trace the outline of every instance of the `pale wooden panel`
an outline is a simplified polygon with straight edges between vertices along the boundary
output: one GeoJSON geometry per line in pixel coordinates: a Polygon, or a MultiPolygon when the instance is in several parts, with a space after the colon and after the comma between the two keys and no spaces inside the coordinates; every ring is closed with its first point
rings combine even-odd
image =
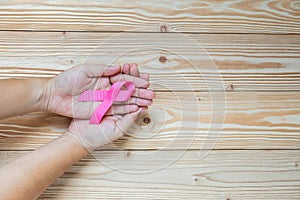
{"type": "Polygon", "coordinates": [[[201,0],[196,1],[192,0],[176,1],[132,1],[129,3],[125,0],[102,1],[84,0],[86,1],[76,0],[71,1],[63,0],[57,0],[53,1],[43,0],[28,0],[24,1],[16,0],[1,1],[0,16],[0,30],[32,30],[55,31],[59,30],[76,31],[149,31],[153,32],[178,31],[182,32],[213,33],[299,33],[300,28],[299,5],[299,1],[295,0],[252,0],[254,1],[242,0],[233,1],[225,0],[201,0]]]}
{"type": "MultiPolygon", "coordinates": [[[[216,200],[237,199],[300,199],[300,175],[299,171],[300,155],[300,150],[292,150],[270,151],[257,150],[245,151],[220,150],[218,151],[213,151],[203,160],[199,160],[197,156],[198,151],[187,151],[183,156],[170,166],[150,173],[141,173],[145,170],[153,170],[173,157],[180,155],[180,152],[174,151],[160,151],[158,155],[154,152],[150,151],[144,152],[140,151],[127,153],[125,157],[120,157],[119,152],[111,151],[94,152],[94,157],[101,158],[101,163],[89,156],[77,163],[43,193],[40,199],[151,199],[155,198],[166,199],[212,199],[216,200]],[[103,164],[110,164],[110,169],[103,164]],[[119,169],[113,171],[111,168],[119,169]],[[125,173],[126,170],[132,173],[125,173]]],[[[0,161],[1,165],[26,153],[22,151],[0,151],[0,161]]]]}
{"type": "Polygon", "coordinates": [[[68,33],[0,32],[0,78],[15,77],[49,77],[73,66],[82,63],[95,47],[102,42],[102,45],[92,54],[97,56],[98,62],[108,63],[113,62],[117,63],[136,62],[140,65],[143,72],[149,72],[152,77],[152,88],[158,91],[180,90],[184,91],[189,90],[203,91],[224,89],[228,91],[300,91],[300,70],[299,66],[300,54],[300,35],[269,35],[207,34],[201,35],[195,34],[185,35],[192,40],[182,41],[183,35],[159,33],[155,34],[137,33],[114,35],[114,39],[106,40],[114,34],[110,33],[68,33]],[[211,62],[204,50],[208,51],[212,60],[211,62]],[[193,40],[202,45],[203,49],[197,46],[193,40]],[[212,61],[215,63],[219,71],[214,68],[212,61]],[[208,87],[207,82],[212,82],[208,87]],[[153,47],[157,49],[148,49],[153,47]]]}
{"type": "MultiPolygon", "coordinates": [[[[130,131],[128,135],[115,142],[115,146],[110,145],[104,148],[139,149],[201,149],[203,144],[212,144],[217,141],[211,136],[217,136],[218,142],[214,149],[299,149],[300,145],[300,92],[295,92],[291,93],[287,92],[251,92],[225,93],[226,98],[226,102],[224,102],[221,95],[217,96],[213,93],[172,92],[158,92],[153,104],[150,108],[149,115],[143,115],[137,123],[130,131]],[[212,120],[213,117],[221,117],[223,112],[226,114],[222,133],[218,136],[217,128],[222,125],[221,120],[212,120]],[[150,124],[144,124],[143,119],[149,116],[151,120],[150,124]],[[211,124],[215,125],[211,128],[211,124]]],[[[52,114],[38,113],[34,113],[26,116],[2,120],[0,124],[1,135],[0,142],[0,149],[4,150],[8,149],[12,150],[33,149],[52,140],[64,132],[68,125],[69,119],[52,114]]]]}

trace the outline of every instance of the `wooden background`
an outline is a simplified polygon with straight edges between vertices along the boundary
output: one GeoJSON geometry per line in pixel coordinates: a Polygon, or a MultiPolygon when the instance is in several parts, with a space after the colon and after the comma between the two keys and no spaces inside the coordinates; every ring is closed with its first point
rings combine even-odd
{"type": "MultiPolygon", "coordinates": [[[[223,129],[214,148],[205,159],[198,159],[198,153],[206,138],[212,115],[212,94],[222,94],[217,88],[207,88],[204,77],[196,73],[187,62],[163,51],[145,52],[141,51],[127,57],[121,57],[120,62],[138,62],[142,71],[151,73],[152,88],[158,93],[149,114],[151,124],[143,124],[143,119],[136,125],[133,133],[115,142],[118,151],[109,146],[95,152],[94,156],[101,159],[101,164],[91,155],[77,163],[41,195],[40,199],[224,199],[300,199],[300,33],[300,1],[294,0],[220,0],[136,1],[114,0],[110,1],[76,0],[69,1],[65,0],[1,0],[0,5],[0,78],[50,77],[78,64],[101,42],[115,34],[126,31],[128,37],[120,40],[99,51],[99,55],[105,57],[118,54],[122,50],[131,48],[137,44],[129,42],[128,38],[148,37],[149,41],[182,33],[201,44],[209,53],[212,59],[218,67],[226,100],[226,115],[223,129]],[[131,174],[112,169],[104,165],[132,172],[139,172],[154,169],[177,158],[183,151],[185,154],[169,166],[151,173],[131,174]],[[183,83],[174,70],[190,83],[191,88],[185,88],[183,83]],[[180,104],[188,105],[183,109],[180,104]],[[194,131],[198,123],[198,130],[194,131]]],[[[70,119],[47,113],[32,113],[27,115],[0,121],[0,161],[2,165],[47,143],[60,135],[66,130],[70,119]]],[[[172,45],[182,51],[187,59],[198,63],[197,67],[202,68],[207,61],[205,57],[198,57],[194,49],[180,45],[179,41],[174,40],[172,45]]],[[[215,70],[206,69],[207,75],[218,77],[215,70]]],[[[224,101],[220,98],[213,101],[213,105],[223,105],[224,101]]],[[[162,41],[161,46],[168,46],[170,41],[162,41]]]]}

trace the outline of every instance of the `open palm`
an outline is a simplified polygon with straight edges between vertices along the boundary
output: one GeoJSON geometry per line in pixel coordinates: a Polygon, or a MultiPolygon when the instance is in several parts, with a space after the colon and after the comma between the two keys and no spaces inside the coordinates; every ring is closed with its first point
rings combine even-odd
{"type": "Polygon", "coordinates": [[[77,66],[65,71],[49,81],[47,85],[48,101],[46,101],[46,109],[47,111],[74,118],[85,119],[89,119],[95,109],[101,102],[78,102],[77,99],[82,92],[86,90],[102,90],[111,88],[111,82],[122,81],[128,80],[133,81],[138,88],[135,92],[132,98],[128,101],[114,104],[110,110],[105,115],[122,114],[130,113],[138,110],[138,106],[148,106],[152,103],[151,99],[153,98],[153,92],[145,89],[149,84],[149,82],[145,80],[125,74],[121,74],[121,66],[116,66],[110,67],[95,65],[89,65],[87,66],[77,66]]]}

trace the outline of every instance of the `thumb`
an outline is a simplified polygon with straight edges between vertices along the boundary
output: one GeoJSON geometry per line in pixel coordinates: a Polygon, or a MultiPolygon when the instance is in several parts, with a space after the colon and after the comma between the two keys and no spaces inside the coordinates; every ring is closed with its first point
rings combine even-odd
{"type": "Polygon", "coordinates": [[[117,121],[116,125],[116,129],[115,130],[116,134],[120,136],[120,137],[126,133],[127,131],[133,124],[138,118],[139,114],[143,111],[143,108],[139,108],[137,111],[127,114],[121,119],[117,121]]]}
{"type": "Polygon", "coordinates": [[[121,73],[121,66],[117,65],[119,66],[109,66],[104,70],[103,75],[104,76],[112,76],[116,74],[121,73]]]}
{"type": "Polygon", "coordinates": [[[109,76],[117,74],[121,72],[121,67],[119,66],[107,66],[94,64],[88,63],[90,64],[84,64],[86,65],[82,66],[82,71],[90,78],[105,76],[109,76]]]}

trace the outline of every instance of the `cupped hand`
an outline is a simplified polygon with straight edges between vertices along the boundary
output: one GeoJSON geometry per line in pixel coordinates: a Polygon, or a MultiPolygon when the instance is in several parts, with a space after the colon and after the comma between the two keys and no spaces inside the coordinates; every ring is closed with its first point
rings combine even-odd
{"type": "MultiPolygon", "coordinates": [[[[123,136],[131,126],[137,119],[140,113],[146,112],[146,106],[139,106],[140,108],[136,111],[123,115],[106,116],[99,125],[97,124],[89,124],[89,120],[74,119],[71,123],[69,127],[68,132],[76,137],[80,144],[84,147],[90,152],[96,148],[111,142],[123,136]]],[[[124,74],[127,76],[123,76],[119,74],[114,75],[109,77],[112,83],[119,81],[130,79],[132,82],[136,78],[140,78],[149,83],[149,74],[140,74],[137,64],[128,65],[130,64],[124,64],[122,70],[122,74],[124,74]]],[[[155,97],[154,93],[147,96],[151,100],[155,97]]],[[[145,88],[149,86],[147,86],[141,86],[145,88]]]]}
{"type": "MultiPolygon", "coordinates": [[[[116,102],[106,114],[106,116],[124,114],[137,111],[139,107],[142,107],[151,105],[154,93],[146,88],[149,86],[149,81],[138,77],[130,75],[130,73],[122,74],[121,66],[112,66],[108,67],[103,65],[102,66],[96,65],[86,65],[84,66],[80,66],[74,67],[66,71],[47,81],[44,88],[44,110],[66,116],[79,119],[89,119],[94,111],[101,102],[78,102],[77,99],[82,92],[86,90],[100,90],[109,89],[114,82],[119,81],[133,81],[137,87],[132,97],[127,102],[116,102]]],[[[133,68],[137,69],[137,66],[133,68]]]]}
{"type": "Polygon", "coordinates": [[[68,129],[67,134],[71,134],[76,136],[78,142],[85,148],[90,152],[91,152],[98,147],[112,142],[118,139],[124,135],[131,126],[137,119],[140,113],[143,112],[144,108],[139,108],[137,111],[123,115],[118,115],[108,116],[104,117],[100,124],[89,124],[89,120],[73,119],[68,129]]]}

